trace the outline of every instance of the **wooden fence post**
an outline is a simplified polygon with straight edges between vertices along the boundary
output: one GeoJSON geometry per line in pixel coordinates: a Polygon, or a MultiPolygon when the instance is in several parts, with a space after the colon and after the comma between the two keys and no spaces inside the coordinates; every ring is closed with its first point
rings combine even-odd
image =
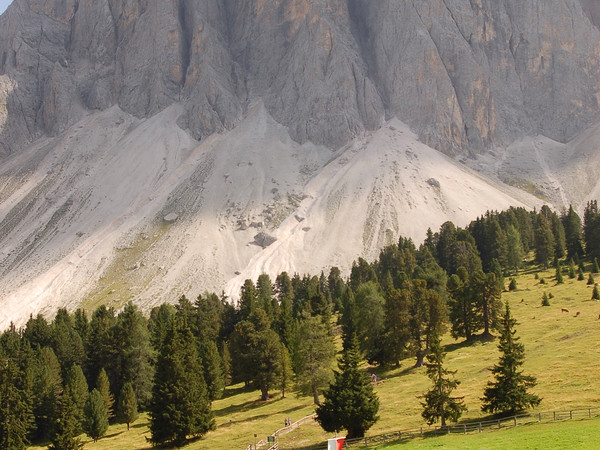
{"type": "Polygon", "coordinates": [[[541,413],[537,414],[539,415],[538,422],[542,423],[541,422],[541,413]]]}
{"type": "Polygon", "coordinates": [[[514,418],[514,425],[516,428],[517,424],[517,416],[514,416],[513,420],[514,418]]]}
{"type": "Polygon", "coordinates": [[[570,419],[574,418],[573,417],[573,413],[572,415],[573,411],[571,409],[570,411],[570,419]]]}
{"type": "Polygon", "coordinates": [[[500,419],[499,418],[497,422],[498,426],[498,429],[502,428],[501,427],[500,419]]]}
{"type": "Polygon", "coordinates": [[[482,425],[480,421],[478,424],[479,433],[483,432],[482,431],[482,425]]]}

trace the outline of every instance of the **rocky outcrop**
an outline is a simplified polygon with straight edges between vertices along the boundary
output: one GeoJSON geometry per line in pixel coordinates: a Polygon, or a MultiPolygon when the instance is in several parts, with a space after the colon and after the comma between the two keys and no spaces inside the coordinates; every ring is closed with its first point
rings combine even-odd
{"type": "Polygon", "coordinates": [[[368,130],[377,129],[387,117],[395,116],[410,124],[424,142],[447,153],[464,152],[476,153],[495,146],[505,145],[523,136],[540,134],[564,142],[599,119],[600,79],[600,10],[594,1],[448,0],[382,1],[356,0],[260,0],[159,1],[73,0],[15,0],[0,20],[0,97],[7,111],[0,136],[0,154],[12,153],[43,134],[56,135],[80,118],[86,110],[103,110],[115,104],[137,117],[149,117],[178,101],[185,107],[178,123],[197,139],[235,127],[253,101],[262,101],[271,115],[289,129],[291,137],[300,143],[308,141],[336,148],[368,130]]]}

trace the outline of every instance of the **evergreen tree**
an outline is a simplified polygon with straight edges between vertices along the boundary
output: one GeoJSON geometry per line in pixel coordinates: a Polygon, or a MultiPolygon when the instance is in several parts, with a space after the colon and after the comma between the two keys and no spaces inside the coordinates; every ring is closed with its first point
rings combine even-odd
{"type": "Polygon", "coordinates": [[[478,303],[470,284],[469,275],[466,269],[460,267],[456,273],[449,278],[447,285],[449,296],[448,304],[450,320],[452,325],[451,333],[454,338],[464,337],[467,341],[471,340],[475,331],[481,327],[482,323],[482,315],[478,309],[478,303]]]}
{"type": "Polygon", "coordinates": [[[108,428],[108,420],[104,400],[101,394],[97,389],[93,389],[86,402],[84,411],[85,413],[85,418],[83,422],[83,427],[86,434],[94,440],[94,443],[105,434],[108,428]]]}
{"type": "Polygon", "coordinates": [[[580,218],[571,205],[570,206],[568,211],[562,218],[563,226],[564,226],[567,255],[569,258],[582,257],[584,254],[582,234],[582,223],[580,218]]]}
{"type": "Polygon", "coordinates": [[[117,407],[117,421],[120,423],[126,423],[128,431],[130,428],[130,424],[134,422],[138,417],[137,399],[131,383],[127,382],[123,387],[119,396],[119,399],[117,407]]]}
{"type": "Polygon", "coordinates": [[[398,368],[400,365],[400,361],[406,352],[406,348],[409,338],[407,319],[407,315],[404,309],[405,303],[403,294],[400,289],[389,289],[385,295],[385,309],[384,324],[385,330],[383,338],[383,362],[387,364],[393,364],[398,368]]]}
{"type": "Polygon", "coordinates": [[[520,268],[522,264],[523,256],[524,253],[522,245],[521,237],[517,228],[513,225],[509,225],[506,232],[507,240],[507,266],[513,270],[517,273],[520,268]]]}
{"type": "Polygon", "coordinates": [[[229,345],[227,342],[223,342],[222,345],[221,355],[222,371],[224,383],[225,387],[226,386],[230,385],[232,380],[232,366],[231,355],[229,349],[229,345]]]}
{"type": "Polygon", "coordinates": [[[82,366],[84,362],[85,352],[81,338],[75,329],[73,320],[65,308],[59,308],[52,325],[52,347],[56,355],[61,366],[61,372],[64,378],[69,368],[75,364],[82,366]]]}
{"type": "Polygon", "coordinates": [[[46,440],[50,438],[59,412],[58,407],[60,397],[63,391],[61,372],[59,363],[53,351],[50,347],[45,347],[40,349],[36,357],[36,362],[34,365],[33,387],[34,409],[35,427],[33,435],[34,439],[46,440]]]}
{"type": "Polygon", "coordinates": [[[292,387],[293,383],[293,376],[292,363],[290,355],[286,346],[281,342],[281,369],[280,386],[282,393],[282,398],[286,398],[285,397],[286,390],[288,390],[292,387]]]}
{"type": "Polygon", "coordinates": [[[487,338],[491,337],[491,330],[497,327],[498,316],[501,306],[500,297],[501,299],[501,289],[497,281],[494,273],[485,274],[482,272],[478,272],[473,277],[471,285],[474,295],[476,299],[479,311],[481,312],[484,330],[482,337],[487,338]]]}
{"type": "Polygon", "coordinates": [[[311,394],[316,405],[320,405],[319,395],[319,391],[327,386],[332,377],[331,363],[333,362],[335,355],[335,350],[332,337],[329,333],[327,328],[318,317],[306,317],[300,324],[298,330],[298,336],[294,351],[294,367],[297,378],[297,384],[300,390],[304,394],[311,394]]]}
{"type": "Polygon", "coordinates": [[[78,425],[77,430],[78,434],[83,431],[82,426],[84,419],[84,408],[89,395],[88,387],[86,379],[80,366],[78,365],[73,365],[67,372],[65,390],[69,395],[74,404],[75,416],[78,425]]]}
{"type": "Polygon", "coordinates": [[[53,335],[52,329],[44,317],[39,313],[35,318],[31,317],[28,320],[23,334],[23,338],[28,341],[33,349],[37,349],[45,347],[51,347],[53,339],[52,333],[53,335]]]}
{"type": "MultiPolygon", "coordinates": [[[[115,393],[120,392],[121,386],[128,382],[132,382],[140,407],[147,407],[151,396],[153,369],[151,364],[153,353],[151,346],[151,339],[146,320],[139,308],[131,302],[128,302],[118,316],[114,328],[113,337],[116,347],[116,363],[119,370],[119,376],[113,389],[115,393]]],[[[195,312],[190,303],[191,311],[191,321],[195,312]]]]}
{"type": "Polygon", "coordinates": [[[516,278],[512,277],[510,280],[509,287],[509,291],[512,291],[517,289],[517,283],[516,278]]]}
{"type": "Polygon", "coordinates": [[[600,213],[596,200],[592,200],[587,203],[584,213],[584,220],[583,233],[584,237],[586,254],[591,257],[596,257],[600,255],[600,213]]]}
{"type": "Polygon", "coordinates": [[[356,336],[354,335],[348,338],[348,347],[344,351],[338,364],[339,370],[334,372],[334,381],[323,394],[324,402],[316,408],[316,419],[324,430],[330,432],[336,432],[343,429],[347,430],[348,439],[364,436],[365,432],[378,420],[379,400],[373,391],[373,387],[369,379],[359,368],[360,361],[356,336]]]}
{"type": "Polygon", "coordinates": [[[600,292],[598,288],[599,287],[595,285],[593,289],[592,298],[592,300],[600,300],[600,292]]]}
{"type": "Polygon", "coordinates": [[[152,442],[156,444],[172,443],[179,446],[184,443],[188,436],[200,436],[214,428],[215,424],[208,397],[197,350],[197,346],[190,330],[184,321],[176,320],[167,331],[157,359],[152,396],[149,407],[150,427],[152,442]]]}
{"type": "Polygon", "coordinates": [[[535,232],[535,247],[536,261],[544,266],[544,270],[548,268],[548,264],[550,260],[554,255],[555,251],[555,242],[553,233],[550,224],[544,215],[541,213],[537,215],[537,222],[535,232]]]}
{"type": "Polygon", "coordinates": [[[597,258],[595,256],[593,260],[592,272],[595,273],[600,273],[600,269],[597,258]]]}
{"type": "Polygon", "coordinates": [[[443,350],[439,337],[436,335],[431,338],[430,351],[427,357],[428,362],[426,364],[428,377],[432,380],[432,386],[424,397],[422,417],[431,425],[439,419],[441,422],[441,426],[445,428],[447,419],[453,422],[457,421],[466,409],[462,398],[451,396],[452,391],[457,387],[460,382],[451,378],[456,372],[447,370],[443,364],[446,353],[443,350]]]}
{"type": "Polygon", "coordinates": [[[385,300],[381,292],[378,284],[374,281],[369,281],[358,286],[355,292],[356,318],[356,329],[360,350],[365,353],[366,358],[370,363],[381,362],[383,359],[383,338],[385,326],[384,310],[385,300]]]}
{"type": "Polygon", "coordinates": [[[595,280],[592,273],[590,271],[586,285],[593,285],[595,284],[595,280]]]}
{"type": "Polygon", "coordinates": [[[103,305],[95,310],[90,321],[90,326],[87,339],[85,345],[87,357],[86,376],[91,381],[96,380],[101,369],[104,368],[109,376],[109,378],[115,382],[117,377],[114,368],[116,348],[113,337],[113,328],[116,322],[114,310],[103,305]]]}
{"type": "Polygon", "coordinates": [[[544,292],[543,295],[541,305],[544,306],[550,306],[549,298],[546,292],[544,292]]]}
{"type": "Polygon", "coordinates": [[[585,279],[584,274],[581,268],[578,269],[578,273],[577,280],[579,281],[583,281],[585,279]]]}
{"type": "Polygon", "coordinates": [[[78,429],[79,427],[76,416],[76,407],[68,391],[65,391],[60,399],[59,410],[59,414],[54,426],[54,431],[51,440],[50,450],[77,450],[81,446],[81,442],[77,437],[79,433],[78,429]]]}
{"type": "Polygon", "coordinates": [[[34,423],[32,408],[32,394],[31,379],[20,367],[14,356],[4,356],[0,350],[0,448],[7,449],[24,450],[29,444],[27,436],[34,423]]]}
{"type": "Polygon", "coordinates": [[[207,390],[210,401],[218,399],[222,397],[225,385],[225,382],[222,370],[222,362],[216,343],[212,341],[205,341],[200,344],[200,354],[203,370],[204,378],[207,386],[207,390]]]}
{"type": "Polygon", "coordinates": [[[532,376],[524,375],[520,369],[525,359],[523,344],[519,343],[515,328],[517,322],[511,315],[508,302],[505,302],[505,311],[502,318],[500,342],[498,346],[501,353],[500,360],[491,370],[495,377],[495,381],[490,381],[484,391],[482,410],[491,413],[514,414],[528,407],[535,407],[541,402],[541,398],[527,391],[536,385],[536,379],[532,376]]]}
{"type": "Polygon", "coordinates": [[[96,388],[101,395],[102,396],[108,420],[111,420],[114,416],[113,408],[114,402],[114,398],[111,392],[109,380],[105,370],[102,368],[100,372],[96,381],[96,388]]]}
{"type": "Polygon", "coordinates": [[[574,263],[572,259],[569,266],[568,275],[570,279],[574,279],[576,276],[575,264],[574,263]]]}
{"type": "Polygon", "coordinates": [[[562,268],[559,262],[557,262],[556,273],[555,272],[556,283],[559,284],[563,284],[564,282],[563,276],[562,273],[562,268]]]}

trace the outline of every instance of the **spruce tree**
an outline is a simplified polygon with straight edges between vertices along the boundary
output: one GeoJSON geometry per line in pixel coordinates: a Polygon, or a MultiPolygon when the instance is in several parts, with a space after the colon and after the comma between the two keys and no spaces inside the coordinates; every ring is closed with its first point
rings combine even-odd
{"type": "Polygon", "coordinates": [[[562,268],[559,262],[557,265],[555,277],[556,279],[556,283],[559,284],[563,284],[564,282],[564,281],[562,273],[562,268]]]}
{"type": "Polygon", "coordinates": [[[222,371],[222,364],[220,355],[216,343],[211,340],[200,343],[200,354],[203,367],[204,378],[206,383],[209,397],[211,401],[222,398],[225,383],[224,377],[222,371]]]}
{"type": "Polygon", "coordinates": [[[430,426],[439,419],[442,427],[445,427],[447,419],[453,422],[457,421],[466,409],[462,397],[452,397],[451,393],[460,383],[459,381],[451,378],[456,372],[447,370],[443,365],[444,359],[446,354],[441,345],[438,335],[437,334],[432,337],[430,347],[430,352],[427,356],[427,375],[432,380],[432,385],[430,389],[424,396],[423,409],[422,416],[430,426]]]}
{"type": "Polygon", "coordinates": [[[128,431],[130,428],[130,424],[134,422],[138,417],[137,401],[134,390],[131,383],[126,383],[123,387],[120,394],[117,409],[117,419],[119,423],[126,423],[128,431]]]}
{"type": "Polygon", "coordinates": [[[347,430],[347,438],[361,437],[379,418],[377,414],[379,407],[379,402],[369,378],[359,368],[360,360],[356,335],[346,339],[348,346],[344,351],[338,364],[339,370],[334,372],[334,381],[323,394],[324,400],[322,404],[316,408],[316,419],[324,430],[330,432],[336,432],[343,429],[347,430]]]}
{"type": "Polygon", "coordinates": [[[592,272],[595,273],[599,273],[600,271],[600,270],[597,258],[594,258],[593,261],[592,272]]]}
{"type": "Polygon", "coordinates": [[[288,350],[286,346],[281,342],[281,372],[280,385],[282,393],[282,398],[286,398],[285,397],[286,390],[289,390],[293,385],[293,374],[291,358],[288,350]]]}
{"type": "Polygon", "coordinates": [[[190,330],[184,321],[176,319],[166,331],[157,360],[151,399],[149,408],[151,439],[154,444],[172,443],[178,445],[184,444],[188,436],[201,436],[216,426],[214,421],[198,355],[197,345],[190,330]]]}
{"type": "Polygon", "coordinates": [[[103,367],[100,372],[96,381],[96,388],[101,395],[103,399],[105,407],[107,417],[110,421],[114,416],[113,407],[114,403],[114,399],[110,389],[110,385],[108,377],[103,367]]]}
{"type": "Polygon", "coordinates": [[[545,291],[543,294],[541,305],[544,306],[550,306],[549,297],[545,291]]]}
{"type": "Polygon", "coordinates": [[[51,436],[52,432],[59,413],[58,405],[60,397],[63,391],[61,372],[60,365],[56,356],[50,347],[44,347],[39,350],[34,367],[33,392],[34,405],[33,409],[35,421],[35,427],[33,435],[33,439],[48,440],[51,436]]]}
{"type": "Polygon", "coordinates": [[[528,407],[535,407],[541,402],[541,398],[527,391],[536,385],[535,377],[523,374],[520,369],[525,359],[523,344],[519,343],[515,328],[516,320],[511,316],[509,304],[505,302],[505,311],[502,317],[500,342],[498,346],[501,353],[499,361],[491,370],[495,377],[494,381],[489,381],[484,391],[482,410],[489,413],[514,414],[528,407]]]}
{"type": "Polygon", "coordinates": [[[17,363],[13,358],[0,355],[0,448],[7,449],[24,450],[29,443],[27,437],[29,431],[32,427],[33,423],[31,381],[29,377],[19,367],[17,363]]]}
{"type": "Polygon", "coordinates": [[[578,271],[578,275],[577,277],[578,281],[583,281],[585,279],[584,274],[581,268],[579,268],[578,271]]]}
{"type": "Polygon", "coordinates": [[[76,416],[76,407],[68,391],[65,391],[61,398],[59,406],[59,414],[54,427],[54,431],[49,448],[51,450],[77,450],[81,446],[81,442],[77,437],[79,433],[78,429],[79,425],[76,416]]]}
{"type": "Polygon", "coordinates": [[[105,434],[108,428],[108,420],[104,400],[98,389],[93,389],[88,398],[85,405],[83,427],[86,434],[94,440],[95,442],[105,434]]]}
{"type": "Polygon", "coordinates": [[[586,285],[593,285],[595,284],[595,280],[592,273],[590,271],[586,285]]]}
{"type": "Polygon", "coordinates": [[[78,365],[73,365],[67,372],[65,391],[69,393],[70,397],[74,404],[75,410],[75,415],[78,425],[77,430],[80,434],[83,430],[82,426],[84,418],[84,408],[89,395],[88,387],[86,379],[80,366],[78,365]]]}
{"type": "Polygon", "coordinates": [[[595,285],[593,291],[592,296],[592,300],[600,300],[600,292],[598,288],[599,287],[595,285]]]}

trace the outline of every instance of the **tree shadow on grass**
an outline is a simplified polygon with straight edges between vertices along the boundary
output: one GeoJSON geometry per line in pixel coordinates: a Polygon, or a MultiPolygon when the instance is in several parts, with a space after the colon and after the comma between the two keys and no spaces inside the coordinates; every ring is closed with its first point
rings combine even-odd
{"type": "Polygon", "coordinates": [[[265,401],[259,400],[261,399],[252,400],[239,404],[234,404],[218,410],[214,410],[215,417],[219,417],[226,416],[230,414],[242,411],[247,411],[259,408],[265,406],[281,401],[282,397],[278,397],[280,398],[265,401]]]}

